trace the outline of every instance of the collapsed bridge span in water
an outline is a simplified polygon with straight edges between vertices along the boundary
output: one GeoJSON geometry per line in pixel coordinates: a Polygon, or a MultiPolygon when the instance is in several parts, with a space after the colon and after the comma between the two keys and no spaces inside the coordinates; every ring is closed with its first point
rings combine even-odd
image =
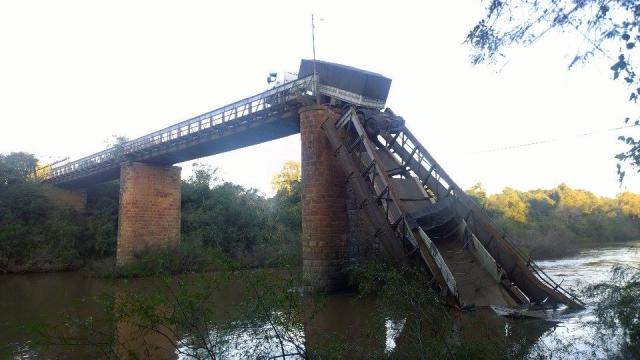
{"type": "Polygon", "coordinates": [[[424,264],[433,277],[432,285],[445,297],[450,305],[460,308],[475,306],[489,306],[510,307],[562,303],[570,307],[582,307],[580,300],[551,279],[530,259],[526,259],[493,224],[472,199],[459,187],[406,127],[403,120],[388,109],[384,112],[361,109],[350,105],[337,121],[327,120],[323,126],[338,160],[361,202],[385,247],[397,259],[424,264]]]}
{"type": "MultiPolygon", "coordinates": [[[[431,285],[454,307],[464,309],[474,306],[522,307],[562,303],[570,307],[582,307],[583,303],[548,276],[532,261],[521,254],[475,203],[450,177],[409,130],[404,120],[385,107],[391,80],[381,75],[338,64],[303,60],[296,80],[285,83],[264,92],[75,161],[57,164],[46,169],[44,182],[68,189],[81,188],[94,183],[120,178],[130,184],[121,193],[120,222],[118,237],[118,253],[129,259],[137,248],[153,245],[157,238],[164,238],[168,228],[175,234],[161,246],[175,246],[179,238],[179,178],[171,184],[163,180],[169,165],[260,143],[300,132],[311,144],[303,144],[303,156],[312,159],[307,164],[303,161],[303,171],[322,162],[313,174],[324,179],[302,179],[314,182],[314,186],[336,186],[332,188],[312,189],[314,198],[306,202],[303,193],[303,242],[315,245],[344,242],[340,227],[345,223],[331,210],[344,211],[343,196],[330,191],[344,191],[344,184],[335,184],[338,175],[324,171],[335,163],[343,171],[359,204],[375,229],[375,234],[389,254],[399,263],[422,266],[432,277],[431,285]],[[162,205],[175,211],[170,216],[149,207],[149,197],[157,193],[174,194],[172,202],[162,205]],[[308,114],[307,129],[300,128],[303,110],[315,103],[321,113],[332,113],[318,129],[312,115],[308,114]],[[331,231],[319,230],[327,220],[335,220],[331,231]],[[305,207],[318,206],[321,211],[308,211],[309,217],[305,219],[305,207]],[[137,201],[122,201],[123,195],[137,201]],[[126,222],[126,214],[137,214],[126,222]],[[335,160],[325,155],[332,150],[335,160]],[[161,229],[150,234],[148,229],[161,229]]],[[[332,283],[328,279],[341,271],[343,250],[339,245],[331,244],[324,247],[303,246],[304,268],[320,283],[332,283]]]]}

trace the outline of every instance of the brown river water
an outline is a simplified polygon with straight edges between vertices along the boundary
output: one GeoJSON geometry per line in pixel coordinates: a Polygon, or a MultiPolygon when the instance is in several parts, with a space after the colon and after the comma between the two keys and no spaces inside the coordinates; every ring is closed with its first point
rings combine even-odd
{"type": "MultiPolygon", "coordinates": [[[[98,317],[105,309],[93,299],[114,288],[114,281],[89,276],[83,273],[47,273],[49,274],[0,275],[0,359],[81,359],[102,357],[94,348],[86,346],[54,347],[43,344],[35,324],[63,325],[68,317],[83,318],[98,317]]],[[[392,356],[396,347],[402,346],[402,330],[407,319],[373,316],[379,309],[376,299],[360,297],[356,294],[336,294],[323,298],[324,305],[311,324],[292,329],[302,344],[312,346],[328,333],[365,348],[374,349],[380,354],[392,356]]],[[[501,338],[509,338],[531,350],[525,357],[535,357],[534,351],[559,358],[583,358],[585,353],[560,351],[569,343],[579,351],[588,350],[593,336],[587,325],[593,317],[588,305],[587,310],[575,313],[552,312],[548,315],[556,322],[537,320],[516,320],[500,318],[488,311],[479,311],[460,315],[455,325],[461,328],[476,327],[478,332],[490,332],[501,338]]],[[[539,265],[555,280],[572,289],[608,280],[613,267],[619,265],[639,266],[640,262],[640,241],[585,250],[570,258],[537,261],[539,265]]],[[[225,342],[219,358],[248,358],[246,349],[255,345],[257,331],[234,330],[233,341],[225,342]]],[[[216,306],[220,307],[221,316],[235,308],[243,295],[232,281],[216,298],[216,306]]],[[[153,286],[148,279],[137,279],[132,281],[116,280],[118,288],[153,286]]],[[[149,356],[153,358],[191,358],[172,349],[149,356]]],[[[282,350],[277,343],[268,343],[262,348],[263,352],[278,354],[282,350]]],[[[129,337],[127,328],[119,325],[113,329],[122,337],[129,337]]],[[[595,357],[607,358],[610,354],[596,353],[595,357]]],[[[163,339],[147,339],[151,342],[163,343],[163,339]]]]}

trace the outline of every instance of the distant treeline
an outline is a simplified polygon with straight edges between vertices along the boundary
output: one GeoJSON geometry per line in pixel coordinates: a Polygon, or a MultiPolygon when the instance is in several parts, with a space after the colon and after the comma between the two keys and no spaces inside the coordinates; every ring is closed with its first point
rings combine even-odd
{"type": "MultiPolygon", "coordinates": [[[[182,237],[178,267],[189,266],[205,253],[213,251],[248,267],[257,266],[298,265],[301,261],[301,188],[299,163],[289,162],[272,178],[277,194],[269,199],[255,189],[249,189],[217,179],[215,169],[196,163],[192,176],[182,182],[182,237]]],[[[85,211],[79,212],[70,207],[52,202],[45,194],[45,187],[34,178],[39,163],[30,153],[13,153],[0,156],[0,272],[43,271],[75,269],[102,259],[113,259],[116,249],[119,185],[117,181],[98,185],[89,189],[85,211]]],[[[596,196],[589,192],[562,185],[550,190],[535,190],[523,192],[507,188],[500,194],[488,195],[479,184],[467,190],[506,233],[534,257],[561,256],[586,246],[640,239],[640,195],[626,192],[613,199],[596,196]]]]}
{"type": "MultiPolygon", "coordinates": [[[[51,202],[45,195],[45,187],[33,178],[38,160],[26,153],[13,153],[5,156],[0,154],[0,272],[46,271],[76,269],[101,259],[114,258],[116,249],[119,185],[117,181],[97,185],[88,190],[86,211],[79,212],[70,207],[51,202]]],[[[186,261],[191,261],[209,250],[220,252],[244,266],[272,266],[301,263],[301,210],[301,187],[298,174],[288,175],[284,172],[286,187],[273,181],[279,190],[275,196],[267,198],[255,189],[249,189],[217,179],[214,169],[201,165],[196,165],[192,176],[182,182],[182,238],[179,252],[186,261]]]]}
{"type": "Polygon", "coordinates": [[[561,184],[555,188],[547,190],[539,189],[525,192],[506,187],[501,193],[488,195],[479,182],[467,191],[486,211],[491,218],[516,242],[534,257],[563,256],[576,251],[582,247],[633,240],[640,240],[640,195],[629,192],[620,193],[616,198],[599,197],[588,191],[571,188],[565,184],[561,184]]]}

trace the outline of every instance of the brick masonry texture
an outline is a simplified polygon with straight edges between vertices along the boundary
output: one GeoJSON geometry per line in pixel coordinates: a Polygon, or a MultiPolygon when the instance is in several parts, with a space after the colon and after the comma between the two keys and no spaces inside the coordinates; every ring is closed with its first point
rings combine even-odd
{"type": "Polygon", "coordinates": [[[180,237],[181,199],[181,182],[180,178],[181,168],[173,166],[156,166],[128,161],[121,166],[120,185],[120,199],[118,223],[117,265],[121,266],[132,262],[138,254],[146,250],[157,250],[161,251],[173,249],[178,245],[180,237]]]}
{"type": "Polygon", "coordinates": [[[338,118],[339,114],[322,105],[306,106],[300,110],[302,181],[303,190],[302,203],[302,229],[304,289],[306,293],[330,292],[342,289],[346,283],[346,276],[344,272],[349,256],[348,231],[348,219],[345,198],[346,179],[343,172],[334,156],[327,138],[320,126],[327,116],[338,118]]]}

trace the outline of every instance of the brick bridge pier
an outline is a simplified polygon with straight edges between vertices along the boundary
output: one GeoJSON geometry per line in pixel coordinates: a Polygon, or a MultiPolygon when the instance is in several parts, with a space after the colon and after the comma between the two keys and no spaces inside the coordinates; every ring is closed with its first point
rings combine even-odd
{"type": "Polygon", "coordinates": [[[341,116],[322,104],[300,108],[301,159],[302,171],[302,243],[304,292],[331,292],[344,287],[346,278],[343,270],[348,260],[348,221],[346,201],[346,179],[330,148],[328,138],[320,127],[327,118],[337,118],[341,116]]]}
{"type": "MultiPolygon", "coordinates": [[[[361,230],[366,230],[361,217],[354,217],[353,201],[349,202],[347,183],[344,174],[332,152],[327,138],[320,126],[328,117],[339,118],[339,114],[326,105],[311,105],[299,109],[302,169],[302,249],[304,288],[306,293],[330,292],[342,289],[346,283],[345,269],[349,262],[360,255],[361,250],[354,244],[365,235],[361,230]]],[[[120,191],[116,262],[119,267],[135,261],[136,256],[147,250],[169,251],[176,248],[180,240],[181,204],[181,168],[174,166],[160,166],[137,162],[124,162],[120,168],[120,191]]],[[[80,210],[86,205],[86,190],[66,190],[52,186],[48,195],[54,201],[66,203],[80,210]]]]}
{"type": "Polygon", "coordinates": [[[116,261],[118,266],[126,265],[134,260],[136,255],[146,250],[158,250],[163,251],[175,249],[179,242],[180,238],[181,208],[181,168],[174,166],[157,166],[134,162],[128,162],[121,165],[120,180],[120,191],[116,261]]]}

